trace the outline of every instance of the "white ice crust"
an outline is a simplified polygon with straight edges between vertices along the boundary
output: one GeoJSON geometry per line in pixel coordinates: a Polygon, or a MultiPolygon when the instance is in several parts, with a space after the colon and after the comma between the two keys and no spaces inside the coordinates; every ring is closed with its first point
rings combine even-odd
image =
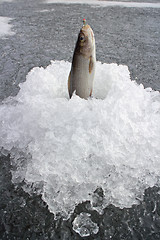
{"type": "Polygon", "coordinates": [[[13,2],[15,0],[0,0],[0,3],[7,2],[13,2]]]}
{"type": "Polygon", "coordinates": [[[1,17],[0,15],[0,37],[3,37],[7,35],[12,35],[15,33],[11,30],[12,26],[12,25],[8,23],[13,19],[6,17],[1,17]]]}
{"type": "Polygon", "coordinates": [[[3,155],[10,151],[13,165],[12,180],[15,184],[24,180],[26,184],[25,190],[30,192],[29,184],[35,187],[35,191],[40,191],[43,199],[48,205],[50,211],[56,215],[60,215],[67,219],[74,210],[76,205],[89,199],[93,208],[102,213],[104,208],[110,204],[123,208],[138,203],[138,199],[142,199],[145,189],[159,183],[160,169],[160,93],[149,88],[144,89],[143,84],[139,85],[130,79],[130,75],[127,66],[112,64],[103,64],[97,61],[93,98],[88,100],[82,99],[75,95],[70,100],[68,96],[67,83],[71,63],[63,61],[54,61],[46,68],[33,68],[26,78],[26,82],[20,84],[20,90],[17,96],[6,99],[0,107],[0,144],[3,155]],[[104,196],[100,202],[93,192],[98,188],[102,188],[104,196]]]}
{"type": "Polygon", "coordinates": [[[107,7],[113,7],[117,6],[122,7],[146,8],[160,8],[160,3],[155,3],[149,2],[151,3],[141,2],[137,2],[117,1],[107,1],[101,0],[103,1],[97,0],[45,0],[45,3],[52,4],[50,3],[55,3],[72,4],[89,4],[94,6],[107,7]]]}

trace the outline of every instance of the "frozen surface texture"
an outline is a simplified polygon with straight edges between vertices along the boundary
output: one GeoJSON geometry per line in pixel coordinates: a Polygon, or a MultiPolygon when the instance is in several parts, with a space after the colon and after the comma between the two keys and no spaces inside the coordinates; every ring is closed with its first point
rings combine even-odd
{"type": "Polygon", "coordinates": [[[73,222],[73,230],[78,233],[81,237],[85,237],[89,236],[93,234],[97,234],[99,230],[99,228],[96,223],[92,222],[91,217],[90,219],[91,214],[83,212],[75,218],[73,222]]]}
{"type": "Polygon", "coordinates": [[[13,35],[14,33],[11,29],[12,26],[8,23],[13,19],[5,17],[0,17],[0,37],[3,37],[7,35],[13,35]]]}
{"type": "MultiPolygon", "coordinates": [[[[79,203],[89,200],[93,209],[103,214],[103,209],[110,204],[123,208],[140,202],[136,199],[142,199],[144,191],[147,187],[152,187],[159,181],[160,165],[160,94],[150,88],[144,89],[143,85],[130,80],[128,68],[122,65],[97,63],[93,98],[87,101],[75,95],[69,101],[67,87],[67,80],[71,64],[63,61],[54,61],[46,68],[34,68],[27,76],[25,83],[20,84],[20,90],[17,96],[4,101],[0,108],[1,123],[0,144],[5,150],[10,151],[15,169],[12,173],[12,179],[15,184],[24,181],[29,185],[33,184],[41,193],[44,201],[48,204],[49,210],[57,216],[69,217],[79,203]],[[101,197],[95,192],[97,188],[102,188],[103,193],[101,197]]],[[[25,191],[34,191],[26,186],[25,191]]]]}

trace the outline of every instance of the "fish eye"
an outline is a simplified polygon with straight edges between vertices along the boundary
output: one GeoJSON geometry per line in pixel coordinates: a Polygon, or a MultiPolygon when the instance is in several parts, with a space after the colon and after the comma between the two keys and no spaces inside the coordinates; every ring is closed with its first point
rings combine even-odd
{"type": "Polygon", "coordinates": [[[84,41],[84,36],[80,36],[80,41],[84,42],[82,41],[84,41]]]}

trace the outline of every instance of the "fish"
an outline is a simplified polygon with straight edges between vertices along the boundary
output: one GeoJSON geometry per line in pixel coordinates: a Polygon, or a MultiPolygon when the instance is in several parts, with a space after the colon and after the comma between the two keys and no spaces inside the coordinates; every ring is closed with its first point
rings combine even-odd
{"type": "Polygon", "coordinates": [[[72,61],[71,70],[69,74],[68,81],[68,90],[70,99],[75,91],[76,96],[77,95],[81,98],[87,99],[92,96],[93,87],[93,83],[95,72],[96,58],[96,54],[95,39],[93,31],[91,27],[87,24],[85,19],[83,19],[83,25],[79,32],[78,37],[75,48],[72,61]]]}

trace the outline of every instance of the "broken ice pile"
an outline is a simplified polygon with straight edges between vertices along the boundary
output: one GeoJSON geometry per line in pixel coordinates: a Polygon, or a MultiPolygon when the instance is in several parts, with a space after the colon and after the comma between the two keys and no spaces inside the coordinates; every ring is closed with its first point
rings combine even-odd
{"type": "Polygon", "coordinates": [[[79,203],[89,200],[93,208],[101,214],[106,206],[110,204],[120,207],[130,207],[137,202],[137,198],[142,198],[145,189],[159,183],[160,165],[160,94],[150,88],[146,89],[130,79],[128,67],[115,64],[107,64],[97,63],[93,98],[86,101],[74,95],[71,101],[68,96],[67,81],[71,65],[68,61],[54,61],[46,68],[33,68],[26,78],[26,82],[20,84],[20,90],[17,96],[6,99],[0,106],[0,146],[3,147],[3,152],[10,152],[15,169],[12,173],[12,180],[15,184],[22,181],[26,183],[25,191],[32,191],[27,186],[32,183],[36,186],[41,186],[42,199],[47,203],[50,211],[54,213],[56,218],[59,214],[67,219],[79,203]],[[94,193],[97,188],[103,189],[103,197],[100,202],[94,193]]]}

